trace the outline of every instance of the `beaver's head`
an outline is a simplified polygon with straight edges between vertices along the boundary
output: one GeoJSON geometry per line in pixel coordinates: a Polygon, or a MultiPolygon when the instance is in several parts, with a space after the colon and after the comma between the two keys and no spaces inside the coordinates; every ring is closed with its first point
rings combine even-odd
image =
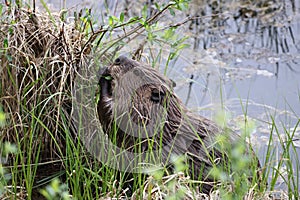
{"type": "Polygon", "coordinates": [[[137,136],[133,132],[138,130],[139,127],[147,126],[147,131],[153,132],[157,125],[169,120],[167,115],[173,115],[173,119],[180,117],[180,101],[173,93],[173,82],[161,75],[156,70],[149,66],[140,63],[131,59],[121,56],[115,60],[113,64],[105,69],[101,75],[99,82],[100,88],[100,99],[98,105],[98,112],[100,120],[105,130],[109,130],[112,122],[113,121],[119,120],[117,124],[119,128],[131,135],[137,136]],[[131,126],[131,133],[129,130],[129,126],[131,126]]]}

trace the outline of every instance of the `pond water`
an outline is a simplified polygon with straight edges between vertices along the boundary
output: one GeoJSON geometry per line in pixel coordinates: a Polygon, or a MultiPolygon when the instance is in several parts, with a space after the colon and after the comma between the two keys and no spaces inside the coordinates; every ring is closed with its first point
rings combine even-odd
{"type": "MultiPolygon", "coordinates": [[[[182,22],[189,16],[194,18],[176,29],[176,33],[182,36],[189,36],[186,42],[190,44],[190,48],[184,50],[175,61],[171,62],[166,74],[177,83],[176,92],[187,105],[191,109],[211,118],[221,106],[231,113],[232,122],[242,122],[245,114],[257,124],[251,135],[254,147],[263,163],[270,134],[272,117],[279,129],[279,136],[284,136],[284,128],[292,131],[296,129],[293,141],[299,156],[300,154],[300,126],[296,127],[300,114],[300,2],[296,0],[285,0],[237,1],[221,0],[217,1],[205,0],[193,0],[189,9],[183,14],[173,17],[168,14],[160,20],[162,24],[168,24],[182,22]]],[[[99,3],[95,1],[67,1],[49,0],[48,3],[54,8],[59,9],[63,7],[78,9],[84,7],[93,8],[95,18],[99,17],[100,22],[108,11],[117,16],[127,7],[129,15],[139,15],[144,1],[125,1],[121,3],[117,1],[110,1],[99,3]]],[[[279,144],[278,135],[274,131],[274,151],[276,155],[274,159],[279,159],[282,149],[279,144]]],[[[128,52],[132,49],[136,49],[142,40],[136,39],[121,51],[128,52]]],[[[163,72],[166,59],[162,59],[159,66],[163,72]]],[[[294,162],[295,167],[300,165],[298,157],[294,162]]],[[[279,179],[277,187],[284,188],[279,179]]],[[[169,53],[170,49],[164,49],[165,55],[169,53]]],[[[155,47],[149,46],[150,49],[155,47]]]]}

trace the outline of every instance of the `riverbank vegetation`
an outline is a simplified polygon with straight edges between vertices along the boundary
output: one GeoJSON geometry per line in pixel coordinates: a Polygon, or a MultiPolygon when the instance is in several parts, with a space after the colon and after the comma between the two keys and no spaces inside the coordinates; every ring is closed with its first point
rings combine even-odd
{"type": "MultiPolygon", "coordinates": [[[[83,69],[89,70],[90,65],[104,66],[108,64],[121,52],[129,52],[132,57],[139,60],[144,56],[143,52],[148,51],[148,63],[153,66],[162,65],[162,57],[166,58],[164,73],[175,64],[182,51],[193,47],[186,41],[189,37],[176,32],[177,28],[187,23],[193,25],[200,16],[189,16],[179,21],[171,20],[173,16],[179,15],[187,10],[190,2],[183,0],[175,0],[164,4],[156,3],[144,6],[136,16],[128,16],[129,11],[114,15],[108,12],[99,19],[95,19],[90,8],[72,12],[66,9],[53,13],[42,0],[41,11],[35,5],[30,5],[21,1],[6,1],[0,5],[0,155],[0,199],[107,199],[114,198],[153,199],[272,199],[299,199],[300,162],[297,147],[294,143],[294,136],[299,130],[300,119],[292,129],[276,122],[270,113],[268,149],[265,153],[262,168],[263,170],[261,180],[247,181],[245,169],[258,169],[247,158],[243,159],[244,148],[240,146],[233,147],[224,140],[224,148],[231,152],[231,164],[236,171],[230,172],[214,169],[214,176],[222,180],[217,189],[210,195],[202,194],[197,186],[199,182],[192,180],[182,172],[187,168],[182,158],[174,159],[174,174],[168,174],[164,169],[156,168],[149,170],[149,177],[142,174],[129,175],[101,164],[84,146],[71,120],[74,83],[79,71],[83,69]],[[273,137],[278,138],[282,151],[278,159],[272,148],[273,137]],[[279,190],[275,187],[278,179],[283,179],[286,190],[279,190]],[[159,49],[151,49],[153,43],[159,44],[159,49]]],[[[247,103],[240,102],[244,115],[240,127],[242,138],[248,141],[255,126],[247,114],[247,103]]],[[[230,119],[224,111],[215,118],[222,124],[226,124],[230,119]]]]}

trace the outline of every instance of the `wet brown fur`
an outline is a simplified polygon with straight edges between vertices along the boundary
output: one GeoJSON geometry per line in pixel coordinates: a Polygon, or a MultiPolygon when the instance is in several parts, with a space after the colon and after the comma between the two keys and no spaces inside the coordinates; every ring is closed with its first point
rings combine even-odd
{"type": "MultiPolygon", "coordinates": [[[[138,143],[142,145],[142,151],[149,151],[149,140],[153,142],[151,146],[152,150],[157,150],[162,147],[162,160],[165,161],[169,158],[170,153],[179,155],[184,154],[188,156],[189,169],[190,175],[195,179],[208,182],[202,185],[202,191],[208,193],[212,190],[214,180],[209,176],[209,172],[212,166],[217,163],[226,163],[226,153],[219,150],[215,144],[216,136],[225,132],[212,121],[190,112],[173,92],[172,83],[169,79],[159,74],[159,72],[149,66],[124,57],[119,57],[112,65],[106,68],[102,74],[99,82],[100,88],[100,99],[98,105],[98,112],[100,120],[104,130],[109,136],[113,137],[112,128],[117,117],[122,117],[122,115],[118,116],[114,116],[113,109],[118,106],[121,111],[130,116],[131,121],[127,123],[141,124],[147,126],[152,120],[150,112],[157,113],[157,105],[165,107],[164,117],[156,134],[152,133],[151,137],[141,140],[138,138],[127,134],[123,129],[117,129],[116,142],[119,147],[133,151],[134,145],[138,143]],[[127,78],[122,79],[128,72],[132,72],[138,75],[137,77],[141,79],[141,85],[134,89],[136,79],[127,78]],[[125,97],[132,90],[134,90],[129,101],[125,97]],[[123,109],[122,105],[119,107],[119,103],[127,105],[130,110],[123,109]],[[159,134],[160,130],[162,130],[162,134],[159,134]],[[117,86],[117,91],[114,90],[117,86]]],[[[238,140],[239,136],[234,133],[229,133],[228,140],[233,141],[238,140]]]]}

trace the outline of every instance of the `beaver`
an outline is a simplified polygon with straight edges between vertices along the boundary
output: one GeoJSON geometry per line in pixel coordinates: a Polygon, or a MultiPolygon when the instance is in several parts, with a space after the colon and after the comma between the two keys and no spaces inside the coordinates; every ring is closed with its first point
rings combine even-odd
{"type": "Polygon", "coordinates": [[[119,56],[111,66],[104,68],[99,79],[100,93],[100,97],[97,106],[98,115],[104,131],[108,136],[119,147],[130,152],[149,152],[154,153],[151,161],[155,160],[156,164],[161,163],[165,164],[169,162],[171,155],[183,155],[187,156],[188,172],[192,179],[201,180],[202,184],[202,192],[209,193],[217,181],[209,174],[213,166],[225,166],[228,161],[227,153],[219,146],[217,141],[218,135],[226,135],[230,145],[236,141],[240,140],[240,136],[236,133],[220,127],[214,122],[204,117],[198,115],[188,110],[174,92],[173,88],[174,82],[162,75],[156,70],[148,65],[128,58],[124,56],[119,56]]]}

